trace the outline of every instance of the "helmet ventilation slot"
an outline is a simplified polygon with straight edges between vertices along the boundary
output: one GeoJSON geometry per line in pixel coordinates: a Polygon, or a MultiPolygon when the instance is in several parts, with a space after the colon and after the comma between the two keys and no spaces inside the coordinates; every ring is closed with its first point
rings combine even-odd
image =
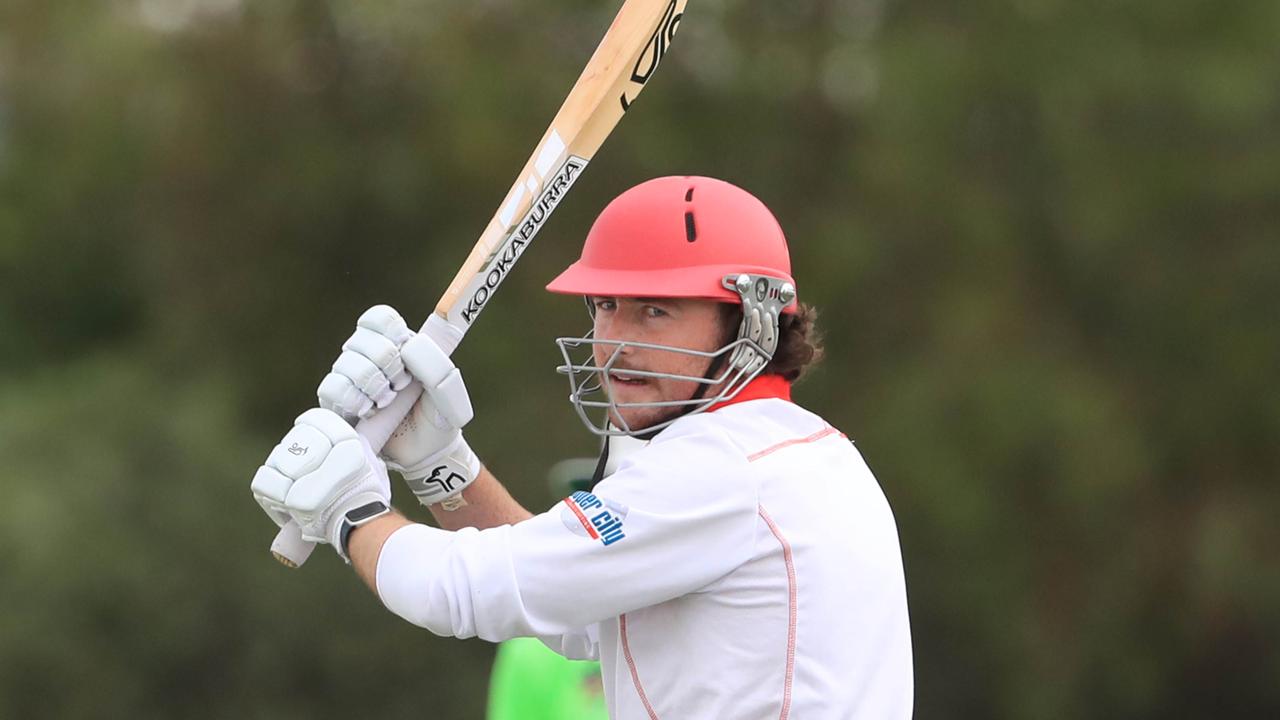
{"type": "MultiPolygon", "coordinates": [[[[696,225],[691,207],[685,214],[685,220],[686,238],[689,243],[695,242],[697,238],[696,225]]],[[[693,197],[694,187],[689,187],[684,198],[686,202],[691,202],[693,197]]]]}

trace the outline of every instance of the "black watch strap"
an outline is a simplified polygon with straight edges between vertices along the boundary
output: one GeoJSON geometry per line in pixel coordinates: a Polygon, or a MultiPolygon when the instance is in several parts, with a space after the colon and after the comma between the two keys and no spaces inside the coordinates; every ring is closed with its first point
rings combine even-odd
{"type": "Polygon", "coordinates": [[[348,511],[344,516],[339,533],[339,554],[349,562],[348,544],[350,535],[354,529],[378,517],[390,512],[389,505],[379,500],[370,502],[348,511]]]}

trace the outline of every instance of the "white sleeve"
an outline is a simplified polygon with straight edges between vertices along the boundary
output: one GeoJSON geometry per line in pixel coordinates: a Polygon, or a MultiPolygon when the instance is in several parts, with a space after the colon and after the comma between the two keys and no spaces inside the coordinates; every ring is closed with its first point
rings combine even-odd
{"type": "Polygon", "coordinates": [[[518,524],[484,530],[466,529],[452,533],[421,525],[404,526],[385,541],[378,563],[376,588],[384,604],[398,615],[437,634],[499,641],[516,636],[580,635],[588,625],[697,590],[735,569],[751,556],[758,517],[757,492],[742,454],[722,436],[705,434],[679,436],[653,444],[627,461],[592,493],[577,492],[543,513],[518,524]]]}

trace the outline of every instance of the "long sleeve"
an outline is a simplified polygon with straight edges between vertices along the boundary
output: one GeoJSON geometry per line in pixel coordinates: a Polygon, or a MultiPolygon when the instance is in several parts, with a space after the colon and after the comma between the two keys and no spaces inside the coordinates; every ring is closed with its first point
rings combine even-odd
{"type": "Polygon", "coordinates": [[[543,513],[516,525],[483,530],[468,529],[452,533],[421,525],[404,527],[388,538],[378,562],[377,591],[387,607],[407,620],[441,635],[499,640],[517,636],[576,636],[593,623],[695,591],[732,571],[750,557],[757,520],[757,492],[740,451],[726,437],[712,432],[662,438],[628,459],[592,493],[578,492],[543,513]]]}

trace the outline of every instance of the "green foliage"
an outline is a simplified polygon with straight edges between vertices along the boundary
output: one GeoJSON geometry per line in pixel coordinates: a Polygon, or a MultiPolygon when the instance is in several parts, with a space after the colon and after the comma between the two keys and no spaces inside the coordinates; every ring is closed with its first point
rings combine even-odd
{"type": "MultiPolygon", "coordinates": [[[[650,176],[687,172],[725,177],[761,195],[787,227],[803,299],[823,307],[829,359],[796,394],[859,442],[896,510],[906,559],[916,656],[918,716],[971,718],[1271,716],[1280,711],[1280,574],[1276,570],[1280,411],[1273,378],[1280,363],[1280,95],[1274,39],[1280,5],[1260,2],[938,2],[705,0],[693,3],[661,72],[561,209],[458,355],[478,407],[472,443],[524,503],[546,507],[543,473],[555,460],[594,449],[565,405],[551,337],[585,329],[581,306],[540,290],[571,259],[595,212],[616,193],[650,176]]],[[[0,717],[480,717],[491,650],[485,643],[436,639],[389,616],[332,556],[290,574],[267,559],[271,529],[246,492],[253,469],[302,408],[361,309],[382,301],[424,318],[616,11],[616,2],[284,2],[208,0],[81,4],[19,0],[0,7],[0,477],[7,521],[1,529],[0,717]]]]}

